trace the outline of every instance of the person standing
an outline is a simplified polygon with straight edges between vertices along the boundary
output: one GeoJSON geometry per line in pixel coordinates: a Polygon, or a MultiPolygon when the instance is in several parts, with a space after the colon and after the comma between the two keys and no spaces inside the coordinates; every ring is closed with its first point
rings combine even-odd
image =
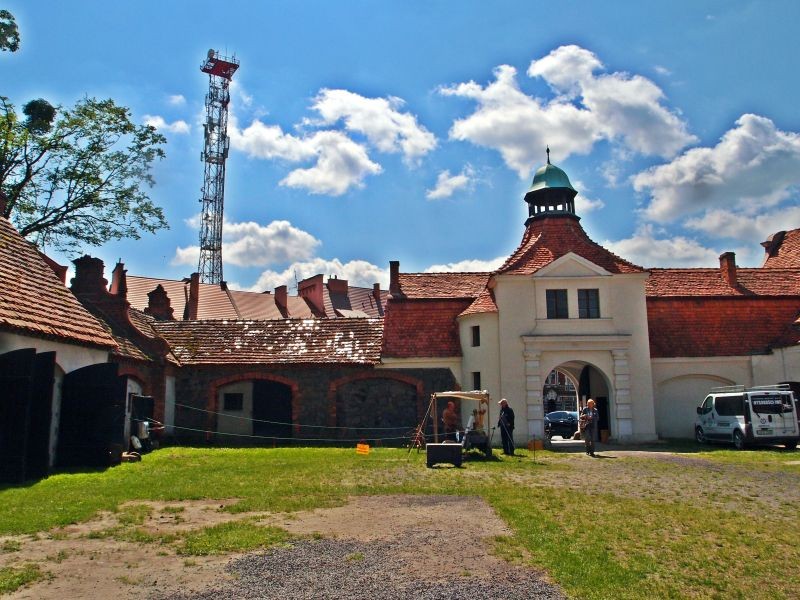
{"type": "Polygon", "coordinates": [[[457,441],[457,434],[459,417],[453,401],[449,401],[445,409],[442,414],[442,419],[444,427],[444,441],[457,441]]]}
{"type": "Polygon", "coordinates": [[[504,398],[497,403],[501,406],[498,424],[500,429],[503,447],[503,454],[513,456],[515,450],[513,438],[514,422],[515,417],[514,412],[508,404],[507,400],[504,398]]]}
{"type": "Polygon", "coordinates": [[[586,454],[594,457],[595,445],[595,440],[597,436],[599,417],[599,413],[595,407],[595,401],[590,398],[587,402],[587,406],[582,410],[580,419],[581,423],[582,434],[585,444],[586,454]]]}

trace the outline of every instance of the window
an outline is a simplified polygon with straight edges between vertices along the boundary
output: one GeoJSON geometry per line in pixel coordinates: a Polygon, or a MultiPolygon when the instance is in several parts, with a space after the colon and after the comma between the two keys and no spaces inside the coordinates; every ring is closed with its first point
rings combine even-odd
{"type": "Polygon", "coordinates": [[[551,290],[546,290],[547,308],[547,319],[564,319],[568,318],[567,289],[553,289],[551,290]]]}
{"type": "Polygon", "coordinates": [[[472,347],[476,347],[480,346],[480,326],[471,326],[472,343],[472,347]]]}
{"type": "Polygon", "coordinates": [[[716,398],[714,404],[716,411],[719,416],[733,416],[744,415],[744,395],[738,395],[736,396],[721,396],[716,398]]]}
{"type": "Polygon", "coordinates": [[[243,410],[243,393],[225,393],[223,399],[223,404],[224,410],[235,411],[239,411],[243,410]]]}
{"type": "Polygon", "coordinates": [[[482,389],[481,384],[481,373],[479,372],[472,372],[472,382],[473,384],[472,389],[475,390],[480,390],[482,389]]]}
{"type": "Polygon", "coordinates": [[[599,301],[599,289],[578,289],[578,298],[579,318],[588,319],[600,318],[599,301]]]}

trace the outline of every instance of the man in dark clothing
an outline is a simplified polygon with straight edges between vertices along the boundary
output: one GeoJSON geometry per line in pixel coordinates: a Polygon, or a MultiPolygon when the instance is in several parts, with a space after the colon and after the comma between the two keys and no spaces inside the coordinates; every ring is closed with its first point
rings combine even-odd
{"type": "Polygon", "coordinates": [[[498,423],[502,437],[503,451],[505,455],[514,455],[515,448],[513,439],[514,421],[514,411],[510,407],[506,399],[502,399],[499,403],[501,407],[498,423]]]}

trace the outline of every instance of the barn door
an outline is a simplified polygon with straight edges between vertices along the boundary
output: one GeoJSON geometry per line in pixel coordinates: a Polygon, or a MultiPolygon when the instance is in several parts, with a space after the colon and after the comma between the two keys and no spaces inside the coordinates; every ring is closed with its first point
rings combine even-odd
{"type": "Polygon", "coordinates": [[[63,385],[57,461],[60,466],[106,466],[120,462],[122,451],[128,447],[124,436],[126,417],[126,380],[118,375],[118,366],[113,363],[102,363],[81,368],[65,375],[63,385]]]}
{"type": "Polygon", "coordinates": [[[55,378],[56,352],[37,353],[34,368],[28,438],[28,450],[27,479],[44,477],[48,473],[52,416],[54,383],[55,378]]]}
{"type": "Polygon", "coordinates": [[[24,481],[26,477],[28,428],[30,419],[31,400],[33,392],[33,379],[36,357],[36,350],[31,348],[13,351],[0,355],[0,481],[8,483],[16,483],[24,481]]]}

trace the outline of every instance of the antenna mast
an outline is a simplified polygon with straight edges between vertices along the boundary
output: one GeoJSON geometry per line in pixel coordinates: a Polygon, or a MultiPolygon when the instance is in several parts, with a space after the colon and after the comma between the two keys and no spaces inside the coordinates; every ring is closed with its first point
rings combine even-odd
{"type": "Polygon", "coordinates": [[[229,87],[230,82],[239,65],[235,57],[221,57],[217,51],[210,49],[200,71],[209,74],[209,90],[205,98],[206,118],[204,125],[204,148],[201,157],[205,164],[201,204],[200,255],[198,267],[201,282],[217,284],[222,281],[222,232],[224,199],[225,165],[229,150],[229,139],[227,135],[228,105],[230,100],[229,87]]]}

